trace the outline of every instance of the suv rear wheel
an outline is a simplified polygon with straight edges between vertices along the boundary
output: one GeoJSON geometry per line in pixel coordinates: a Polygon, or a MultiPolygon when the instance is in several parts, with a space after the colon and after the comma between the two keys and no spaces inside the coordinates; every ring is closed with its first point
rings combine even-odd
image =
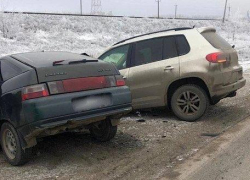
{"type": "Polygon", "coordinates": [[[32,152],[32,150],[31,149],[27,149],[23,150],[21,146],[20,140],[17,132],[13,126],[9,123],[4,123],[1,128],[1,144],[4,155],[6,159],[11,165],[16,166],[22,165],[28,162],[30,156],[32,152]]]}
{"type": "Polygon", "coordinates": [[[174,93],[171,99],[171,107],[173,112],[176,116],[182,120],[191,122],[195,121],[205,114],[206,111],[209,105],[209,101],[206,92],[200,87],[196,85],[188,84],[190,85],[185,85],[178,88],[174,93]]]}
{"type": "Polygon", "coordinates": [[[101,142],[105,142],[110,140],[114,138],[117,132],[117,126],[114,126],[112,125],[110,120],[108,119],[107,119],[104,121],[97,122],[92,125],[90,129],[90,132],[93,138],[101,142]]]}

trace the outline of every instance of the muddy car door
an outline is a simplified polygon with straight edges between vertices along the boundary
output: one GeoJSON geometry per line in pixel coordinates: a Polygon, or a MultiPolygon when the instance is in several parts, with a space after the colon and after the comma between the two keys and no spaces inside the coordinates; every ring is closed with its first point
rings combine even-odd
{"type": "Polygon", "coordinates": [[[163,38],[153,38],[155,39],[146,40],[135,43],[133,45],[132,57],[131,66],[127,80],[129,86],[132,94],[132,100],[133,108],[138,109],[136,108],[141,108],[156,107],[161,105],[161,101],[159,92],[161,89],[161,75],[162,77],[161,69],[159,61],[163,59],[163,38]]]}
{"type": "Polygon", "coordinates": [[[166,96],[167,92],[166,91],[170,84],[180,78],[180,61],[178,55],[178,50],[176,40],[178,36],[168,36],[164,38],[163,55],[163,60],[159,61],[159,65],[161,74],[161,87],[159,91],[159,96],[161,96],[161,103],[162,105],[166,105],[166,96]]]}

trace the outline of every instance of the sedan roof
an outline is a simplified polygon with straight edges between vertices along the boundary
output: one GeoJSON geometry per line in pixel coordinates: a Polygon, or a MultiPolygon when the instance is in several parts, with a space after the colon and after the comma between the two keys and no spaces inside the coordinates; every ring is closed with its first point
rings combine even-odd
{"type": "Polygon", "coordinates": [[[56,52],[33,52],[16,54],[9,56],[17,60],[36,68],[43,67],[48,67],[53,66],[53,63],[59,61],[71,61],[90,60],[94,60],[94,59],[88,56],[78,54],[74,53],[66,52],[59,52],[54,51],[56,52]]]}

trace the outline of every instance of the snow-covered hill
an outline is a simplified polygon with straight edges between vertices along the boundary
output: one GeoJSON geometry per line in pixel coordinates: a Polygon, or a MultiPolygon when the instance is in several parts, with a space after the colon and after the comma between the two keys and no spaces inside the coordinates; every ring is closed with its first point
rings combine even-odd
{"type": "Polygon", "coordinates": [[[70,51],[79,53],[86,52],[94,56],[96,56],[106,49],[109,46],[120,40],[133,36],[144,33],[172,28],[179,27],[190,27],[194,26],[198,27],[209,26],[213,26],[217,28],[218,32],[232,44],[236,45],[236,49],[238,50],[241,64],[246,68],[250,68],[250,24],[247,20],[235,19],[224,24],[219,21],[194,21],[172,20],[142,19],[120,18],[79,17],[57,16],[35,15],[11,14],[0,14],[0,54],[1,56],[14,53],[32,51],[39,51],[43,50],[48,51],[55,50],[66,51],[70,51]]]}

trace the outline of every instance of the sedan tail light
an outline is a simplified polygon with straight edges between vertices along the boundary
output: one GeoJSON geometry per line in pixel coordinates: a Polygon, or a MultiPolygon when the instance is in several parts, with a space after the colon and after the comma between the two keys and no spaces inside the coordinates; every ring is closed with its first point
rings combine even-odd
{"type": "Polygon", "coordinates": [[[116,76],[116,86],[119,86],[117,87],[121,86],[125,86],[125,81],[123,77],[119,75],[120,76],[116,76]]]}
{"type": "Polygon", "coordinates": [[[123,80],[122,76],[118,75],[120,76],[107,76],[93,77],[81,78],[73,79],[69,79],[61,81],[50,82],[48,83],[49,89],[51,94],[58,94],[75,92],[91,90],[98,89],[113,87],[123,86],[125,85],[125,81],[123,80]]]}
{"type": "Polygon", "coordinates": [[[23,101],[27,100],[32,99],[43,97],[49,96],[49,94],[46,84],[40,84],[38,85],[30,86],[23,88],[22,95],[22,99],[23,101]]]}
{"type": "Polygon", "coordinates": [[[225,55],[224,54],[220,52],[215,52],[217,53],[212,53],[207,55],[206,57],[207,61],[211,62],[212,63],[223,63],[227,61],[225,55]]]}

